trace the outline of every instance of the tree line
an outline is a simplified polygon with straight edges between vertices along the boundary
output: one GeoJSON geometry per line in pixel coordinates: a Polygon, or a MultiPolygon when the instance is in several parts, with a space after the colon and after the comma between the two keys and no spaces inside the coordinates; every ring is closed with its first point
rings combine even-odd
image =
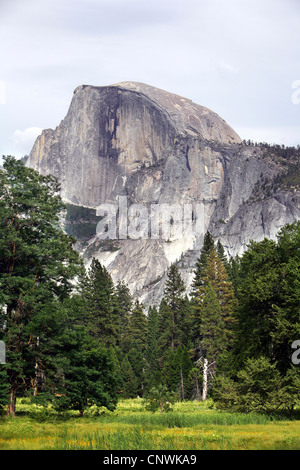
{"type": "Polygon", "coordinates": [[[143,397],[162,386],[170,392],[175,392],[180,399],[206,399],[210,394],[219,407],[245,411],[284,408],[292,409],[299,401],[299,369],[291,360],[291,343],[300,338],[299,304],[300,297],[300,222],[285,226],[279,233],[276,241],[251,242],[242,257],[227,259],[222,244],[207,231],[194,271],[192,291],[188,294],[176,263],[169,268],[161,305],[145,308],[138,300],[134,299],[124,282],[114,283],[107,269],[94,257],[87,271],[74,247],[75,240],[61,230],[59,217],[64,206],[59,195],[59,185],[54,177],[40,175],[12,157],[6,157],[0,176],[0,340],[5,342],[7,363],[0,365],[0,407],[11,415],[15,414],[17,397],[29,395],[39,403],[50,403],[58,410],[76,409],[82,414],[87,407],[95,405],[114,410],[119,397],[143,397]]]}

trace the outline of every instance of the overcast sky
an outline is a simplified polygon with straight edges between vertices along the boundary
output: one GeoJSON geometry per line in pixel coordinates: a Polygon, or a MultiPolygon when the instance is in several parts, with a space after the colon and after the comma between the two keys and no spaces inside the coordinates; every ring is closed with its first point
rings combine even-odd
{"type": "Polygon", "coordinates": [[[21,156],[30,152],[36,136],[45,128],[55,128],[66,115],[74,89],[81,84],[103,86],[124,81],[140,81],[186,97],[215,111],[245,139],[290,145],[300,145],[300,0],[63,0],[0,0],[0,154],[21,156]]]}

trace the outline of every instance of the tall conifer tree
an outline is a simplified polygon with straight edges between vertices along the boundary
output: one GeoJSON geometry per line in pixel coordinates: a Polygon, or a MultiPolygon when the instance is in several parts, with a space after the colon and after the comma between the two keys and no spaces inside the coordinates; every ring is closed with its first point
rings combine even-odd
{"type": "Polygon", "coordinates": [[[170,328],[171,326],[171,348],[173,349],[178,346],[181,342],[181,338],[182,334],[181,328],[183,317],[184,311],[183,306],[184,302],[183,297],[185,290],[185,286],[180,274],[178,267],[174,263],[170,268],[168,272],[168,276],[165,285],[164,294],[164,298],[166,302],[169,307],[171,315],[170,328]]]}
{"type": "Polygon", "coordinates": [[[143,395],[145,384],[145,371],[146,363],[145,359],[147,335],[148,326],[147,323],[147,318],[144,311],[143,305],[137,300],[134,303],[132,312],[130,316],[127,333],[128,337],[127,346],[128,344],[128,351],[127,356],[131,366],[134,377],[135,389],[133,386],[132,391],[134,390],[135,395],[143,395]]]}
{"type": "Polygon", "coordinates": [[[202,279],[203,272],[206,266],[207,260],[210,253],[214,246],[214,241],[211,234],[208,230],[204,236],[204,240],[203,245],[200,252],[200,255],[196,262],[194,273],[194,278],[192,284],[192,294],[196,294],[199,287],[203,284],[202,279]]]}
{"type": "Polygon", "coordinates": [[[65,234],[59,227],[59,216],[64,206],[59,195],[59,184],[53,176],[42,176],[32,169],[25,167],[22,162],[11,157],[6,157],[0,173],[0,284],[1,288],[0,301],[0,326],[5,320],[5,327],[2,338],[6,345],[7,363],[5,367],[8,376],[10,400],[7,413],[15,416],[17,393],[21,393],[35,375],[37,348],[42,352],[45,327],[50,316],[55,314],[58,304],[70,295],[74,287],[74,279],[81,273],[82,265],[78,254],[73,247],[75,240],[65,234]]]}
{"type": "Polygon", "coordinates": [[[89,331],[92,336],[100,341],[103,346],[107,347],[116,345],[120,330],[120,319],[118,313],[118,307],[115,289],[111,276],[105,267],[97,260],[93,258],[91,265],[84,283],[83,292],[85,302],[83,315],[89,331]]]}
{"type": "Polygon", "coordinates": [[[128,331],[129,321],[133,306],[133,299],[129,289],[124,282],[119,281],[116,286],[116,296],[118,309],[119,323],[119,336],[117,344],[120,346],[121,350],[126,350],[126,347],[128,331]]]}
{"type": "Polygon", "coordinates": [[[156,387],[160,382],[159,348],[158,344],[159,334],[159,316],[156,306],[149,308],[147,317],[148,323],[147,341],[146,354],[146,386],[149,391],[152,387],[156,387]]]}
{"type": "Polygon", "coordinates": [[[209,284],[212,286],[217,298],[221,311],[222,319],[224,323],[224,328],[228,344],[233,340],[233,332],[235,321],[234,311],[236,304],[233,285],[229,280],[225,267],[218,255],[216,249],[213,247],[207,258],[206,266],[202,274],[202,286],[198,287],[197,303],[201,313],[202,303],[206,289],[209,284]]]}

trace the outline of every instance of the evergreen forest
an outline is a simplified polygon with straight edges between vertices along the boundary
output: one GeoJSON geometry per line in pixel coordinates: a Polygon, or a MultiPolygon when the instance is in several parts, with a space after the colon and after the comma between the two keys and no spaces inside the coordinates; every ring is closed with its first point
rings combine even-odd
{"type": "Polygon", "coordinates": [[[228,259],[220,242],[207,231],[194,271],[192,291],[188,293],[176,264],[170,265],[160,305],[146,308],[133,297],[123,281],[115,284],[106,268],[95,257],[87,271],[74,247],[76,240],[61,229],[60,218],[64,205],[59,195],[59,185],[54,177],[41,175],[12,157],[5,157],[0,177],[0,340],[5,346],[5,363],[0,364],[0,407],[3,413],[15,416],[18,397],[30,396],[37,403],[50,404],[59,411],[76,410],[82,415],[92,405],[114,411],[120,398],[146,397],[160,390],[175,394],[178,400],[205,400],[210,396],[218,408],[242,412],[258,411],[273,412],[280,410],[292,412],[300,401],[300,222],[284,226],[275,240],[265,239],[260,242],[251,241],[242,256],[228,259]]]}

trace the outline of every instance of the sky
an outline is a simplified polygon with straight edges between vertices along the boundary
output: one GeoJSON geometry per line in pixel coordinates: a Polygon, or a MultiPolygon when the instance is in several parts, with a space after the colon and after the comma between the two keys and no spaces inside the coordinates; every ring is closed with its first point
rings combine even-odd
{"type": "Polygon", "coordinates": [[[0,155],[14,155],[18,157],[29,154],[36,138],[44,128],[56,128],[67,113],[74,89],[81,84],[104,86],[125,81],[139,81],[181,95],[218,113],[243,139],[296,146],[300,143],[300,0],[78,0],[0,0],[0,155]]]}

